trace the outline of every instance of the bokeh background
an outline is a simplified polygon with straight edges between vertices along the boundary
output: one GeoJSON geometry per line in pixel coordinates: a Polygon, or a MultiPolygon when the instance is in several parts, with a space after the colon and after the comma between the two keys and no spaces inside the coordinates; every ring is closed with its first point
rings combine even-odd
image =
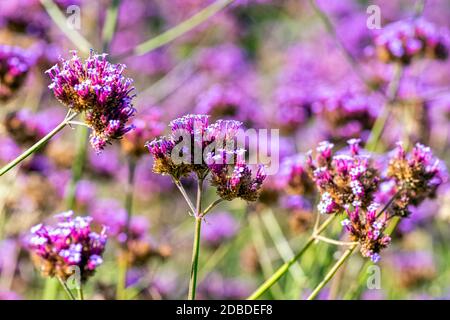
{"type": "MultiPolygon", "coordinates": [[[[446,0],[427,0],[422,10],[413,0],[393,1],[319,0],[315,9],[307,0],[260,0],[236,1],[197,27],[168,43],[142,55],[133,55],[133,47],[177,25],[213,2],[209,0],[122,0],[118,8],[117,28],[109,44],[101,34],[108,9],[114,1],[58,0],[55,5],[66,17],[69,5],[78,5],[81,20],[79,32],[97,52],[107,52],[111,61],[127,64],[126,75],[135,80],[137,117],[153,125],[148,141],[165,132],[169,121],[188,113],[207,113],[214,119],[229,118],[240,120],[249,128],[280,128],[279,148],[282,164],[276,176],[269,176],[258,203],[248,204],[240,200],[220,204],[206,219],[202,233],[198,297],[205,299],[245,299],[282,263],[300,249],[312,230],[316,200],[288,187],[295,158],[327,139],[342,147],[349,138],[358,137],[365,141],[383,105],[382,93],[393,74],[393,65],[378,60],[372,40],[379,30],[367,28],[368,5],[380,6],[381,26],[419,14],[443,32],[450,27],[450,2],[446,0]],[[332,24],[331,33],[323,19],[332,24]]],[[[79,148],[82,128],[77,126],[63,131],[17,169],[0,178],[0,299],[39,299],[51,296],[51,285],[34,268],[22,240],[31,227],[68,208],[72,169],[79,148]]],[[[319,299],[444,299],[450,297],[450,189],[445,185],[440,188],[436,199],[427,200],[402,222],[393,236],[393,243],[383,254],[378,266],[381,277],[379,290],[367,288],[367,261],[356,253],[321,293],[319,299]]],[[[19,48],[26,64],[23,84],[0,100],[0,164],[5,164],[42,137],[63,119],[66,112],[47,87],[50,82],[45,71],[78,47],[58,27],[39,0],[0,0],[0,46],[14,46],[19,48]]],[[[137,160],[131,229],[135,237],[137,257],[127,274],[126,299],[183,299],[187,293],[194,223],[181,196],[169,178],[152,173],[152,157],[146,153],[137,160]]],[[[400,83],[399,96],[382,136],[379,151],[390,150],[398,139],[430,145],[439,158],[449,161],[450,81],[450,60],[419,59],[407,66],[400,83]]],[[[100,155],[87,147],[85,167],[73,189],[75,212],[80,215],[92,215],[96,223],[110,226],[110,235],[103,264],[85,287],[85,296],[91,299],[116,299],[117,261],[123,222],[126,218],[124,186],[127,182],[128,162],[124,152],[124,142],[108,146],[100,155]]],[[[263,296],[270,299],[301,299],[307,296],[333,263],[341,248],[325,243],[316,243],[283,279],[263,296]]],[[[337,222],[326,234],[337,239],[341,233],[341,227],[337,222]]],[[[188,179],[184,182],[189,193],[196,189],[188,179]]],[[[209,190],[206,197],[214,200],[214,190],[209,190]]],[[[63,299],[62,289],[52,294],[63,299]]]]}

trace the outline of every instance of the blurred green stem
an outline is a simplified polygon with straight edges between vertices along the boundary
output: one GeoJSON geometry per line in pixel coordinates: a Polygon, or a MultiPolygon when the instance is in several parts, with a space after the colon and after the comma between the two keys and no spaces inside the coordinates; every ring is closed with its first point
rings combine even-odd
{"type": "Polygon", "coordinates": [[[126,52],[118,57],[124,57],[130,54],[139,56],[145,54],[162,46],[168,43],[182,35],[190,31],[210,18],[216,14],[224,8],[235,0],[217,0],[191,17],[172,28],[155,37],[140,44],[134,48],[131,52],[126,52]]]}
{"type": "Polygon", "coordinates": [[[335,264],[330,270],[325,277],[313,291],[307,299],[308,300],[313,300],[327,283],[330,281],[339,269],[353,252],[359,244],[355,244],[350,247],[350,248],[346,250],[342,256],[335,264]]]}
{"type": "Polygon", "coordinates": [[[58,27],[77,48],[81,51],[85,53],[89,53],[90,49],[93,48],[92,44],[83,37],[78,31],[74,29],[69,27],[67,21],[67,17],[63,14],[55,3],[51,0],[41,0],[41,3],[51,18],[58,27]]]}
{"type": "Polygon", "coordinates": [[[77,113],[72,113],[65,118],[61,123],[45,136],[40,140],[20,155],[15,159],[0,169],[0,177],[6,173],[17,165],[35,152],[42,148],[47,142],[67,125],[70,120],[74,119],[77,115],[77,113]]]}
{"type": "Polygon", "coordinates": [[[105,22],[102,31],[102,38],[103,42],[102,49],[103,47],[103,52],[107,52],[109,50],[109,46],[111,42],[116,29],[117,23],[117,19],[121,0],[112,0],[110,6],[108,7],[105,22]]]}
{"type": "Polygon", "coordinates": [[[246,299],[250,300],[254,300],[258,298],[262,295],[271,287],[283,276],[287,273],[290,267],[296,263],[296,262],[310,246],[314,243],[316,234],[320,234],[322,232],[327,228],[336,217],[336,215],[334,214],[328,218],[317,230],[315,234],[311,235],[304,246],[292,259],[285,263],[268,279],[251,295],[246,299]]]}
{"type": "Polygon", "coordinates": [[[77,287],[78,300],[84,300],[84,295],[81,283],[80,282],[79,287],[77,287]]]}

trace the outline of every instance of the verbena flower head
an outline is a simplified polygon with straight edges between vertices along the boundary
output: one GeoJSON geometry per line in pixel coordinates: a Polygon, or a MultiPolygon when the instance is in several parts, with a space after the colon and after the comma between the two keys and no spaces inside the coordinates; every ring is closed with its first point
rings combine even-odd
{"type": "Polygon", "coordinates": [[[364,257],[369,257],[375,263],[379,261],[380,257],[380,251],[388,246],[391,242],[391,238],[383,233],[385,229],[387,220],[387,214],[382,215],[382,217],[378,217],[377,210],[379,208],[379,204],[373,203],[364,211],[357,207],[352,210],[348,209],[346,211],[349,218],[342,221],[344,228],[349,232],[351,240],[360,242],[361,246],[361,252],[364,257]]]}
{"type": "Polygon", "coordinates": [[[134,127],[127,124],[129,120],[135,113],[132,103],[133,94],[132,79],[126,78],[123,74],[125,66],[121,64],[111,64],[106,59],[107,54],[98,55],[91,51],[89,57],[84,61],[72,50],[72,58],[68,60],[61,58],[61,62],[46,71],[52,81],[49,87],[59,101],[75,112],[85,114],[85,122],[92,130],[90,141],[93,148],[99,153],[111,140],[119,139],[134,127]]]}
{"type": "Polygon", "coordinates": [[[230,201],[236,198],[240,198],[247,201],[256,201],[266,176],[263,165],[258,165],[256,173],[253,177],[252,169],[245,163],[245,150],[241,149],[233,151],[223,149],[217,151],[215,155],[210,154],[208,158],[209,166],[211,173],[211,184],[216,187],[217,193],[222,199],[230,201]]]}
{"type": "Polygon", "coordinates": [[[377,190],[379,182],[379,175],[373,164],[371,158],[365,155],[361,155],[359,151],[359,140],[353,139],[348,142],[350,147],[348,152],[334,155],[332,151],[334,145],[326,141],[320,143],[316,150],[315,159],[312,158],[312,153],[310,153],[308,163],[309,174],[315,183],[321,195],[321,200],[318,206],[319,212],[325,214],[330,214],[342,212],[350,206],[366,209],[372,202],[374,192],[377,190]]]}
{"type": "Polygon", "coordinates": [[[44,276],[56,276],[65,280],[75,272],[75,267],[79,268],[80,275],[82,281],[86,281],[103,262],[102,256],[105,246],[107,238],[105,229],[102,230],[100,234],[92,231],[91,226],[92,217],[73,217],[73,212],[69,211],[54,216],[59,222],[54,226],[39,224],[31,228],[31,235],[27,241],[27,245],[31,252],[35,264],[44,276]]]}
{"type": "Polygon", "coordinates": [[[237,147],[237,137],[242,126],[242,122],[231,120],[219,120],[210,124],[207,115],[194,115],[190,114],[174,120],[170,124],[171,134],[160,138],[146,144],[154,159],[154,165],[153,169],[155,173],[171,175],[176,180],[195,172],[199,178],[204,178],[211,172],[211,184],[217,188],[218,195],[225,200],[231,200],[238,197],[249,201],[256,201],[260,188],[265,177],[262,166],[259,166],[255,177],[252,176],[252,171],[245,161],[245,150],[237,147]]]}
{"type": "Polygon", "coordinates": [[[408,209],[409,205],[417,206],[427,198],[434,197],[437,189],[447,178],[447,173],[445,168],[440,160],[435,158],[430,148],[418,143],[415,146],[411,152],[407,153],[402,144],[398,143],[396,152],[389,162],[387,176],[395,181],[395,188],[398,195],[393,204],[393,213],[400,216],[408,216],[410,213],[408,209]]]}
{"type": "Polygon", "coordinates": [[[387,62],[399,62],[406,65],[410,64],[414,58],[426,57],[430,58],[443,60],[448,57],[448,35],[442,30],[440,30],[432,24],[423,19],[400,21],[392,23],[382,28],[381,32],[376,37],[374,41],[377,54],[380,60],[387,62]]]}
{"type": "Polygon", "coordinates": [[[14,94],[22,85],[30,69],[32,62],[30,54],[26,51],[18,47],[14,47],[5,45],[0,45],[0,101],[4,102],[11,98],[14,94]]]}

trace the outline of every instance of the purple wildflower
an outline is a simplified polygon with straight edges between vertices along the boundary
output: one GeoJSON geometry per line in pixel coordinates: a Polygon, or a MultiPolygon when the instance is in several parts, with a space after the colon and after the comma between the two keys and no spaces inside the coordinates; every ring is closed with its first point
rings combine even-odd
{"type": "Polygon", "coordinates": [[[31,234],[27,241],[27,245],[31,251],[34,262],[44,276],[56,276],[65,280],[74,273],[73,267],[78,267],[81,272],[81,279],[84,281],[95,272],[96,268],[102,263],[102,256],[105,246],[107,237],[105,227],[99,235],[91,229],[92,217],[73,217],[73,211],[68,211],[54,216],[59,222],[54,226],[39,224],[31,228],[31,234]]]}
{"type": "Polygon", "coordinates": [[[11,98],[16,91],[21,87],[30,69],[32,62],[31,57],[28,52],[18,47],[14,47],[5,45],[0,45],[0,101],[4,102],[11,98]]]}
{"type": "Polygon", "coordinates": [[[134,127],[126,123],[136,113],[131,103],[133,96],[132,79],[124,77],[123,73],[125,66],[120,64],[111,64],[106,59],[106,54],[98,55],[91,52],[89,56],[84,62],[78,57],[76,52],[72,50],[72,57],[69,61],[61,58],[61,65],[56,65],[46,71],[53,82],[48,86],[53,92],[58,100],[75,112],[80,113],[85,112],[85,122],[93,131],[89,142],[98,153],[113,139],[119,139],[134,127]]]}

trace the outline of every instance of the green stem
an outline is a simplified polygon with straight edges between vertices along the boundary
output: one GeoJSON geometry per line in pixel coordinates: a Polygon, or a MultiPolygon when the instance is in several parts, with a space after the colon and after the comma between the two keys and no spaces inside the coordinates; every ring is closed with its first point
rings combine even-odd
{"type": "Polygon", "coordinates": [[[195,300],[197,280],[198,267],[198,263],[200,247],[200,237],[201,229],[202,217],[196,217],[195,228],[194,241],[193,246],[192,259],[190,279],[188,299],[191,300],[195,300]]]}
{"type": "Polygon", "coordinates": [[[82,176],[87,152],[87,146],[89,134],[89,128],[84,126],[79,126],[77,134],[77,149],[74,161],[72,168],[72,172],[71,177],[65,199],[67,208],[71,210],[74,209],[76,202],[76,191],[77,185],[82,176]]]}
{"type": "Polygon", "coordinates": [[[358,244],[353,244],[350,248],[346,250],[342,256],[335,264],[327,274],[325,277],[313,291],[307,299],[308,300],[313,300],[327,283],[330,281],[339,269],[350,256],[356,248],[358,244]]]}
{"type": "Polygon", "coordinates": [[[93,48],[92,44],[88,41],[78,32],[74,29],[68,27],[67,22],[67,17],[63,14],[55,3],[51,0],[41,0],[41,3],[51,18],[58,27],[79,50],[85,53],[89,53],[90,49],[93,48]]]}
{"type": "Polygon", "coordinates": [[[81,284],[79,284],[79,287],[77,287],[78,300],[84,300],[84,295],[83,290],[81,284]]]}
{"type": "Polygon", "coordinates": [[[194,241],[193,245],[192,258],[190,278],[188,300],[195,300],[198,270],[198,264],[200,248],[200,242],[201,224],[203,219],[201,203],[202,201],[202,195],[204,178],[199,176],[197,186],[197,197],[196,206],[195,221],[196,219],[195,228],[194,241]]]}
{"type": "Polygon", "coordinates": [[[216,14],[223,9],[234,0],[217,0],[191,17],[174,27],[168,30],[154,38],[142,43],[137,46],[130,52],[120,55],[120,57],[124,56],[128,56],[129,54],[138,55],[143,55],[164,45],[179,37],[184,34],[193,29],[207,20],[216,14]]]}
{"type": "Polygon", "coordinates": [[[219,204],[224,201],[225,200],[221,199],[222,198],[216,200],[208,206],[203,212],[202,216],[204,216],[208,213],[219,204]]]}
{"type": "Polygon", "coordinates": [[[57,278],[67,295],[69,299],[74,300],[76,300],[75,296],[73,295],[71,291],[68,287],[63,279],[59,277],[57,277],[57,278]]]}
{"type": "MultiPolygon", "coordinates": [[[[292,259],[285,263],[268,279],[251,295],[246,300],[254,300],[258,298],[262,295],[271,287],[283,276],[284,276],[292,265],[296,263],[296,262],[303,254],[313,243],[315,240],[315,236],[313,233],[308,239],[304,246],[292,259]]],[[[317,230],[316,234],[319,234],[325,230],[330,224],[337,215],[334,214],[328,218],[317,230]]]]}
{"type": "Polygon", "coordinates": [[[180,192],[183,196],[190,209],[193,215],[194,214],[196,213],[196,210],[193,204],[185,190],[183,186],[179,180],[173,179],[175,185],[176,185],[180,192]]]}
{"type": "Polygon", "coordinates": [[[76,117],[78,115],[75,113],[64,119],[61,123],[45,136],[40,140],[20,155],[15,159],[0,169],[0,177],[6,173],[13,168],[32,154],[37,151],[44,146],[47,142],[67,125],[69,121],[76,117]]]}

